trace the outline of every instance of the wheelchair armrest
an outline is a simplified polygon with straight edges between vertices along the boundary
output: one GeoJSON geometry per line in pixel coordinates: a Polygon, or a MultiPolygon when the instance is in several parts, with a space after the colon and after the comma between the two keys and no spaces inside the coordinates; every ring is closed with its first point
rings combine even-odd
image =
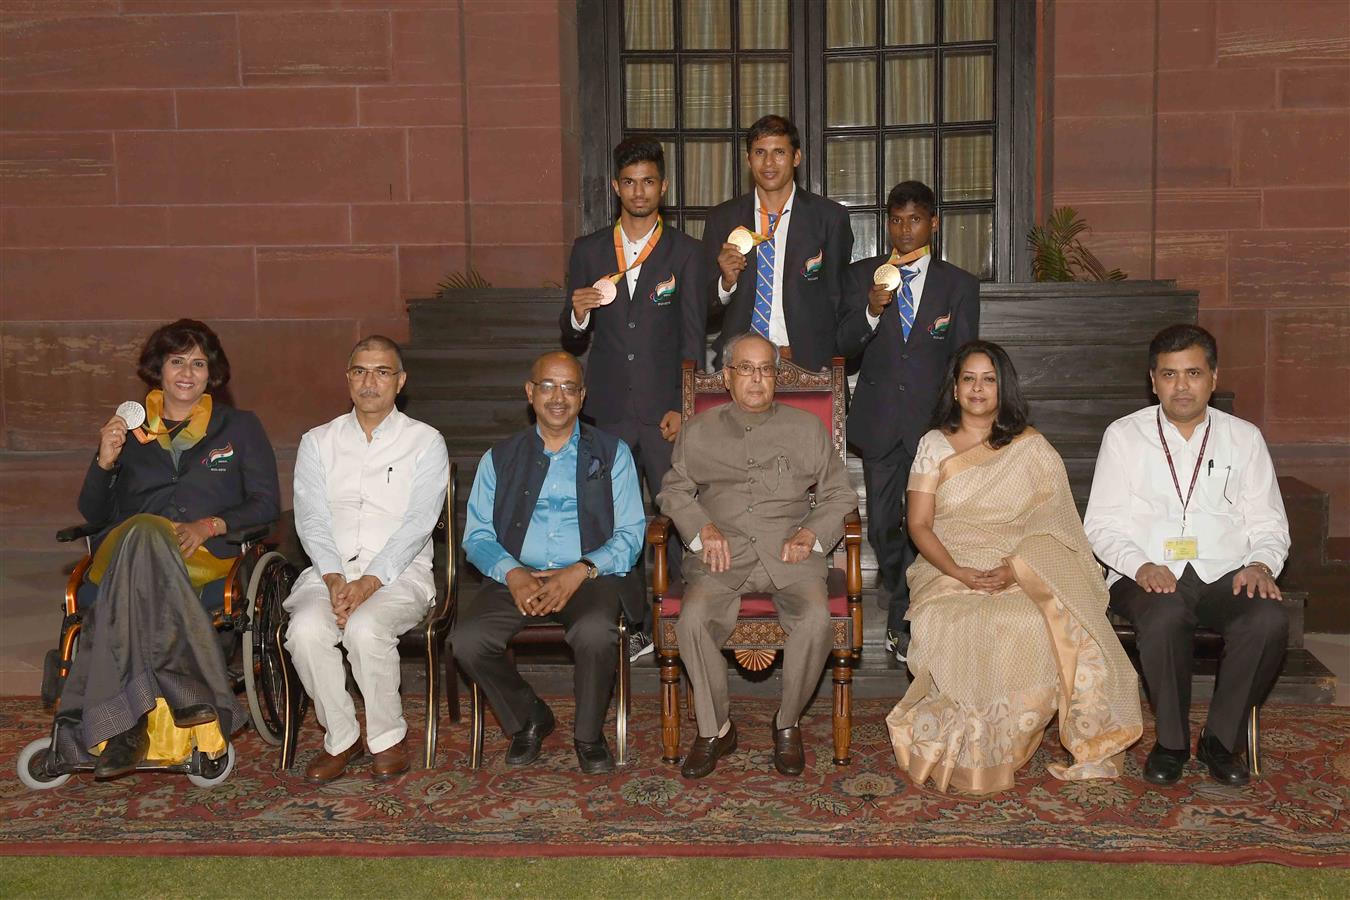
{"type": "Polygon", "coordinates": [[[654,515],[648,524],[646,537],[648,543],[653,549],[653,560],[651,576],[652,589],[655,596],[662,596],[669,588],[669,576],[665,548],[673,522],[668,516],[654,515]]]}
{"type": "Polygon", "coordinates": [[[266,523],[228,531],[223,536],[226,542],[239,545],[256,542],[267,536],[273,528],[273,523],[266,523]]]}
{"type": "Polygon", "coordinates": [[[69,527],[59,530],[56,534],[56,541],[65,543],[83,539],[98,533],[102,529],[101,525],[86,522],[79,525],[69,527]]]}

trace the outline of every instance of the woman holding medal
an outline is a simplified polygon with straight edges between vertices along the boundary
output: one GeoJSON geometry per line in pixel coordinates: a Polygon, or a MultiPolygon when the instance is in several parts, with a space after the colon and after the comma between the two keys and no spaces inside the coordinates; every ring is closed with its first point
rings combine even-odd
{"type": "Polygon", "coordinates": [[[909,533],[922,555],[909,569],[912,685],[886,720],[898,764],[917,785],[932,778],[938,788],[982,794],[1010,789],[1016,772],[1040,747],[1045,727],[1058,713],[1060,740],[1073,756],[1071,764],[1051,763],[1048,770],[1058,779],[1077,780],[1120,776],[1123,752],[1142,734],[1137,678],[1105,614],[1108,599],[1103,579],[1076,512],[1063,462],[1048,441],[1027,423],[1027,406],[1010,359],[998,344],[972,340],[958,351],[944,381],[932,428],[921,439],[908,483],[909,533]]]}
{"type": "Polygon", "coordinates": [[[230,380],[230,366],[216,334],[201,322],[184,318],[155,330],[141,350],[137,372],[150,388],[144,403],[126,402],[101,429],[98,451],[88,470],[77,504],[83,517],[101,529],[92,539],[93,560],[85,579],[97,587],[96,600],[85,607],[80,648],[64,687],[59,721],[76,727],[61,728],[57,753],[81,760],[106,740],[95,767],[96,778],[111,778],[131,771],[151,750],[151,734],[165,747],[195,746],[207,753],[223,752],[229,735],[245,721],[225,670],[223,653],[199,596],[204,585],[227,576],[238,549],[223,538],[228,531],[270,523],[279,517],[279,492],[274,452],[257,418],[212,399],[230,380]],[[178,730],[193,729],[187,740],[178,730]]]}

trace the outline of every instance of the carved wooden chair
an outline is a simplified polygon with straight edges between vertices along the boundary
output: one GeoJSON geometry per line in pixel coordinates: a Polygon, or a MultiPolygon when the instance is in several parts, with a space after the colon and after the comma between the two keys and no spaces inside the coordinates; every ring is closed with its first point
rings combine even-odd
{"type": "MultiPolygon", "coordinates": [[[[453,656],[444,646],[456,616],[459,578],[460,535],[456,519],[457,463],[451,462],[444,508],[432,532],[433,570],[437,594],[435,603],[422,622],[400,636],[400,645],[415,644],[422,648],[426,662],[426,726],[424,736],[424,768],[434,767],[438,735],[441,697],[446,697],[450,722],[460,722],[457,672],[453,656]]],[[[277,596],[266,612],[267,636],[262,654],[284,686],[284,703],[280,769],[289,769],[294,761],[298,735],[308,699],[284,647],[287,617],[282,607],[285,595],[277,596]]]]}
{"type": "MultiPolygon", "coordinates": [[[[830,622],[833,641],[831,653],[833,685],[833,760],[836,765],[847,765],[850,759],[852,691],[852,667],[862,647],[861,521],[856,510],[846,518],[841,569],[838,547],[828,580],[830,622]]],[[[683,585],[669,579],[664,546],[671,538],[671,519],[658,515],[649,523],[647,537],[654,550],[652,574],[654,637],[660,667],[663,762],[680,762],[679,647],[675,624],[680,612],[683,585]]],[[[828,428],[841,459],[846,459],[844,359],[835,357],[830,368],[812,373],[785,359],[781,364],[775,390],[775,400],[816,414],[828,428]]],[[[737,663],[748,671],[762,671],[774,663],[785,643],[786,635],[780,625],[769,593],[749,593],[742,595],[738,621],[723,649],[731,650],[737,663]]],[[[685,360],[682,372],[682,419],[730,401],[720,373],[695,372],[693,362],[685,360]]]]}

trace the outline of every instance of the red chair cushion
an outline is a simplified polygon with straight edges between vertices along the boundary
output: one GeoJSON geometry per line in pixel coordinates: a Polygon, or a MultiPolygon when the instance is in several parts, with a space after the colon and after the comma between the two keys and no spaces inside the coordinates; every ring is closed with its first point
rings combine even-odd
{"type": "MultiPolygon", "coordinates": [[[[845,572],[838,568],[831,568],[827,580],[829,615],[833,617],[849,617],[845,572]]],[[[776,612],[770,593],[748,593],[742,595],[739,618],[776,617],[776,612]]],[[[677,583],[671,585],[661,603],[661,618],[675,618],[679,615],[684,584],[677,583]]]]}

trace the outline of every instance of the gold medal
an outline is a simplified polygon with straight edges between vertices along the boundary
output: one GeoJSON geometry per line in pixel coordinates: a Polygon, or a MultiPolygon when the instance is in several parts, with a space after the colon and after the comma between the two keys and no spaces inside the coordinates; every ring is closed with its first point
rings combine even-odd
{"type": "Polygon", "coordinates": [[[593,288],[600,292],[601,296],[600,306],[608,305],[616,299],[617,295],[617,288],[610,276],[606,276],[594,283],[593,288]]]}
{"type": "Polygon", "coordinates": [[[747,228],[743,226],[738,226],[727,237],[726,242],[736,246],[737,250],[743,254],[748,254],[753,250],[757,243],[755,235],[747,228]]]}
{"type": "Polygon", "coordinates": [[[901,274],[898,268],[888,263],[882,265],[875,270],[873,278],[874,284],[885,287],[889,291],[894,291],[900,286],[902,279],[901,274]]]}

